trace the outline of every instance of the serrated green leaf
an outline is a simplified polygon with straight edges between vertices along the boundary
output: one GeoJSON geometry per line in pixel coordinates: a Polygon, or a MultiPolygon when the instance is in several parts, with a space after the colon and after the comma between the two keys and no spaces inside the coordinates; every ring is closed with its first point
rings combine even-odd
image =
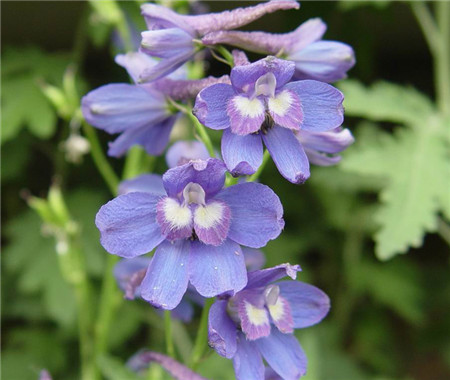
{"type": "Polygon", "coordinates": [[[375,121],[387,121],[412,125],[418,125],[418,121],[426,119],[430,114],[434,112],[434,108],[430,100],[412,87],[405,87],[387,82],[378,82],[370,87],[366,87],[357,81],[353,80],[346,80],[338,84],[339,89],[345,94],[344,104],[346,116],[352,116],[363,117],[375,121]]]}

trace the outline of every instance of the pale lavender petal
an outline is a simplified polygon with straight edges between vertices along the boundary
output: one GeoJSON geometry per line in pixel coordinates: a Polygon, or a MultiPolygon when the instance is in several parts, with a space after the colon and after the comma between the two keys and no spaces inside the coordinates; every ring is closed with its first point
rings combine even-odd
{"type": "Polygon", "coordinates": [[[270,336],[271,328],[269,314],[263,302],[258,302],[262,300],[260,293],[252,294],[251,292],[243,291],[237,297],[238,309],[238,313],[241,324],[241,328],[243,332],[248,340],[255,340],[260,338],[270,336]]]}
{"type": "Polygon", "coordinates": [[[49,372],[45,369],[44,369],[40,371],[39,376],[39,380],[52,380],[52,378],[49,372]]]}
{"type": "Polygon", "coordinates": [[[145,257],[136,257],[131,259],[125,259],[121,260],[115,265],[114,270],[114,275],[118,284],[120,289],[125,292],[125,298],[129,299],[133,299],[140,295],[140,285],[145,275],[147,269],[152,259],[145,257]]]}
{"type": "Polygon", "coordinates": [[[200,241],[207,245],[220,246],[227,237],[231,220],[231,212],[228,206],[224,202],[217,200],[213,200],[204,205],[198,205],[194,212],[194,226],[195,232],[200,241]]]}
{"type": "Polygon", "coordinates": [[[235,355],[233,358],[233,364],[237,380],[264,380],[264,364],[261,355],[256,347],[255,342],[247,341],[246,337],[242,333],[238,333],[238,337],[237,350],[235,355]]]}
{"type": "Polygon", "coordinates": [[[279,296],[274,304],[268,304],[267,306],[271,319],[280,332],[285,333],[293,333],[294,329],[294,323],[292,313],[292,308],[289,302],[282,296],[279,296]]]}
{"type": "Polygon", "coordinates": [[[192,242],[189,260],[189,277],[191,283],[202,296],[207,297],[213,297],[228,291],[237,292],[245,287],[247,283],[247,275],[244,258],[239,245],[228,239],[219,246],[206,245],[198,241],[192,242]]]}
{"type": "Polygon", "coordinates": [[[291,53],[295,51],[299,51],[303,49],[312,43],[318,41],[322,38],[326,31],[327,27],[325,23],[319,18],[314,18],[308,20],[300,25],[296,30],[292,32],[287,34],[288,40],[287,38],[285,50],[287,53],[291,53]]]}
{"type": "Polygon", "coordinates": [[[205,160],[209,158],[210,156],[206,147],[202,142],[198,141],[178,141],[171,146],[168,150],[166,154],[166,162],[169,168],[172,168],[181,165],[185,164],[192,160],[199,160],[197,159],[205,160]]]}
{"type": "Polygon", "coordinates": [[[201,90],[215,84],[229,84],[231,83],[228,75],[224,75],[218,78],[211,76],[196,80],[176,80],[168,78],[163,78],[153,83],[153,86],[160,91],[174,100],[186,100],[195,98],[201,90]]]}
{"type": "Polygon", "coordinates": [[[301,101],[303,114],[303,123],[300,129],[313,132],[322,132],[337,128],[343,123],[343,114],[344,110],[342,104],[344,97],[342,93],[331,85],[317,81],[311,80],[304,80],[286,84],[286,88],[296,92],[301,101]]]}
{"type": "Polygon", "coordinates": [[[233,68],[230,75],[230,79],[233,87],[241,92],[245,92],[252,96],[253,93],[254,85],[259,78],[265,74],[272,73],[276,79],[276,88],[279,88],[285,85],[292,77],[294,73],[295,67],[294,63],[292,62],[280,59],[273,56],[270,56],[248,65],[238,66],[233,68]]]}
{"type": "Polygon", "coordinates": [[[195,51],[195,47],[194,47],[191,35],[183,30],[178,28],[167,28],[169,29],[151,30],[142,32],[141,51],[152,56],[162,58],[169,58],[190,52],[192,55],[195,51]]]}
{"type": "Polygon", "coordinates": [[[120,182],[118,191],[119,195],[128,193],[133,192],[145,192],[152,193],[158,195],[164,195],[166,194],[163,186],[162,177],[156,174],[144,174],[134,178],[120,182]]]}
{"type": "Polygon", "coordinates": [[[288,90],[282,90],[273,97],[269,98],[267,103],[269,112],[275,124],[292,130],[299,130],[303,119],[302,107],[301,102],[297,95],[293,92],[288,90]]]}
{"type": "Polygon", "coordinates": [[[158,155],[162,154],[169,141],[170,134],[178,116],[174,116],[168,117],[163,121],[156,124],[149,124],[142,127],[128,130],[124,132],[115,140],[109,144],[108,155],[114,157],[122,157],[133,145],[141,145],[149,155],[158,155]]]}
{"type": "Polygon", "coordinates": [[[234,66],[239,66],[251,64],[245,52],[240,50],[234,49],[232,52],[234,66]]]}
{"type": "Polygon", "coordinates": [[[115,57],[115,62],[126,69],[128,73],[135,83],[138,83],[140,75],[147,69],[153,67],[158,61],[146,54],[139,52],[130,52],[126,54],[120,54],[115,57]]]}
{"type": "Polygon", "coordinates": [[[222,200],[231,208],[232,221],[229,232],[229,238],[240,244],[253,248],[259,248],[265,246],[269,240],[272,240],[279,236],[284,226],[283,213],[283,209],[280,201],[277,195],[267,186],[257,183],[242,183],[226,188],[215,197],[222,200]]]}
{"type": "Polygon", "coordinates": [[[158,202],[157,207],[156,220],[161,228],[161,232],[166,238],[168,240],[172,241],[191,237],[193,228],[193,220],[192,211],[189,206],[180,204],[179,200],[168,197],[164,197],[158,202]]]}
{"type": "Polygon", "coordinates": [[[230,127],[230,120],[228,115],[226,106],[230,98],[236,94],[231,85],[225,84],[216,84],[204,89],[198,94],[193,111],[193,113],[201,123],[210,128],[215,129],[225,129],[230,127]]]}
{"type": "Polygon", "coordinates": [[[307,156],[310,163],[315,165],[322,166],[331,166],[336,164],[340,162],[341,160],[341,156],[337,155],[330,155],[313,150],[305,148],[305,152],[307,156]]]}
{"type": "Polygon", "coordinates": [[[283,378],[278,375],[273,369],[269,367],[265,367],[265,371],[264,380],[283,380],[283,378]]]}
{"type": "Polygon", "coordinates": [[[192,161],[186,164],[172,168],[163,175],[163,183],[168,195],[172,197],[175,197],[184,190],[187,184],[191,182],[199,184],[203,189],[207,196],[211,197],[218,193],[223,187],[225,180],[226,165],[221,161],[210,157],[209,159],[192,161]]]}
{"type": "Polygon", "coordinates": [[[226,129],[223,134],[221,143],[222,157],[228,169],[233,176],[244,175],[250,175],[256,172],[262,162],[263,154],[263,147],[261,137],[259,134],[250,134],[242,136],[232,133],[230,129],[226,129]]]}
{"type": "Polygon", "coordinates": [[[292,277],[290,278],[295,279],[298,271],[302,271],[299,265],[292,265],[285,263],[274,267],[255,271],[248,273],[248,284],[246,288],[249,289],[263,287],[275,281],[287,276],[292,277]]]}
{"type": "Polygon", "coordinates": [[[306,150],[306,148],[330,154],[341,152],[354,142],[354,138],[349,129],[337,128],[337,129],[325,132],[317,132],[299,131],[296,135],[298,139],[306,150]]]}
{"type": "Polygon", "coordinates": [[[245,95],[236,95],[229,99],[226,105],[226,110],[230,120],[230,128],[233,133],[243,136],[259,131],[265,119],[265,105],[263,99],[256,97],[251,99],[245,95]]]}
{"type": "Polygon", "coordinates": [[[292,52],[286,58],[295,62],[296,70],[294,76],[295,79],[312,79],[324,82],[333,82],[345,78],[347,71],[353,67],[355,63],[355,58],[353,49],[348,45],[344,43],[333,41],[319,41],[311,44],[300,50],[292,52]]]}
{"type": "Polygon", "coordinates": [[[280,288],[280,294],[288,301],[291,306],[294,323],[294,328],[304,328],[315,324],[319,322],[328,314],[330,307],[330,301],[328,296],[322,291],[316,287],[299,281],[282,281],[277,283],[280,288]]]}
{"type": "Polygon", "coordinates": [[[174,318],[186,323],[190,322],[192,320],[194,313],[194,309],[190,301],[185,298],[187,297],[184,297],[180,302],[176,308],[172,310],[171,315],[174,318]]]}
{"type": "Polygon", "coordinates": [[[289,181],[296,184],[300,184],[306,181],[310,177],[309,163],[305,152],[292,131],[278,126],[275,126],[267,130],[266,134],[262,135],[264,142],[272,157],[272,158],[281,174],[285,178],[289,181]]]}
{"type": "Polygon", "coordinates": [[[143,299],[150,303],[155,307],[170,310],[175,308],[180,302],[187,289],[189,277],[188,272],[188,259],[191,241],[185,240],[180,240],[172,243],[165,241],[159,246],[154,255],[145,277],[141,285],[141,295],[143,299]]]}
{"type": "Polygon", "coordinates": [[[259,339],[253,342],[270,367],[281,376],[284,380],[298,380],[298,378],[306,374],[307,360],[306,355],[294,335],[290,334],[284,334],[276,329],[273,329],[269,337],[259,339]]]}
{"type": "Polygon", "coordinates": [[[141,14],[143,15],[149,30],[154,30],[178,27],[179,28],[184,30],[193,36],[196,34],[195,29],[190,26],[185,20],[186,18],[193,17],[191,16],[181,15],[175,12],[171,9],[167,7],[160,5],[150,3],[146,3],[141,6],[141,14]]]}
{"type": "Polygon", "coordinates": [[[82,98],[82,112],[87,122],[92,125],[109,133],[116,133],[145,126],[146,125],[161,122],[171,115],[168,112],[166,102],[163,95],[152,91],[149,87],[126,84],[110,84],[98,88],[90,92],[82,98]]]}
{"type": "Polygon", "coordinates": [[[261,269],[264,265],[266,261],[265,255],[264,254],[261,250],[252,248],[242,247],[242,251],[244,255],[246,266],[248,271],[253,271],[261,269]]]}
{"type": "Polygon", "coordinates": [[[108,252],[126,258],[131,258],[151,251],[163,241],[164,237],[161,233],[160,228],[156,220],[156,207],[159,197],[149,193],[139,193],[138,192],[121,195],[102,206],[96,216],[95,223],[101,234],[100,242],[108,252]]]}
{"type": "Polygon", "coordinates": [[[227,300],[218,300],[210,307],[208,322],[208,340],[209,346],[213,348],[218,354],[229,359],[230,359],[235,355],[237,348],[237,328],[234,322],[230,318],[227,313],[227,300]]]}

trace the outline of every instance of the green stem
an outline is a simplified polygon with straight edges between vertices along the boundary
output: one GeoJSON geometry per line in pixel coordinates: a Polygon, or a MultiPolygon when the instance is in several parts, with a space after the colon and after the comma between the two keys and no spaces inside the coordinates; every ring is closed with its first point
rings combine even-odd
{"type": "Polygon", "coordinates": [[[170,310],[165,310],[164,313],[165,334],[166,344],[166,348],[168,356],[175,358],[175,352],[173,340],[173,336],[172,323],[171,314],[170,310]]]}
{"type": "Polygon", "coordinates": [[[112,194],[116,195],[119,183],[119,179],[106,158],[101,147],[98,137],[93,127],[89,125],[86,121],[82,120],[82,127],[85,134],[90,144],[91,154],[95,164],[98,170],[108,186],[112,194]]]}
{"type": "Polygon", "coordinates": [[[410,3],[413,12],[422,30],[424,36],[428,44],[430,49],[433,54],[437,49],[438,41],[440,38],[439,31],[431,13],[428,7],[425,3],[418,1],[414,1],[410,3]]]}
{"type": "Polygon", "coordinates": [[[148,155],[141,147],[137,146],[133,146],[128,152],[126,158],[122,178],[127,179],[133,178],[141,174],[151,172],[153,169],[156,162],[156,157],[148,155]]]}
{"type": "Polygon", "coordinates": [[[202,358],[208,345],[208,340],[207,342],[208,334],[208,317],[210,308],[214,301],[214,298],[207,298],[204,305],[196,338],[192,354],[190,366],[193,370],[195,370],[202,358]]]}
{"type": "Polygon", "coordinates": [[[258,169],[253,175],[249,176],[247,181],[249,182],[253,182],[257,180],[263,171],[269,160],[270,156],[270,154],[268,150],[265,150],[263,157],[262,163],[258,169]]]}
{"type": "Polygon", "coordinates": [[[440,218],[438,218],[438,232],[442,238],[446,241],[446,242],[450,247],[450,226],[444,219],[440,218]]]}
{"type": "Polygon", "coordinates": [[[211,157],[215,157],[215,154],[213,145],[209,136],[205,128],[192,113],[188,112],[190,113],[186,113],[189,118],[194,124],[196,130],[199,136],[199,137],[206,147],[211,157]]]}
{"type": "Polygon", "coordinates": [[[450,3],[447,1],[441,1],[436,3],[437,22],[440,35],[438,46],[435,57],[435,76],[437,95],[437,101],[440,111],[445,115],[450,115],[450,3]]]}

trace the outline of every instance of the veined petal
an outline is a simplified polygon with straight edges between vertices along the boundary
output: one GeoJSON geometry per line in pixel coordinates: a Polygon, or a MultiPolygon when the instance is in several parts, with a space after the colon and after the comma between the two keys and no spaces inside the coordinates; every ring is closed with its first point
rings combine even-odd
{"type": "Polygon", "coordinates": [[[155,307],[170,310],[174,309],[180,302],[187,288],[188,282],[188,258],[190,241],[186,240],[180,240],[173,243],[166,241],[159,246],[154,255],[145,277],[141,285],[141,297],[155,307]]]}
{"type": "Polygon", "coordinates": [[[233,358],[233,364],[237,380],[260,380],[264,379],[264,366],[262,358],[254,342],[248,341],[243,333],[238,333],[238,337],[237,350],[235,355],[233,358]]]}
{"type": "Polygon", "coordinates": [[[344,150],[354,142],[354,138],[349,129],[338,128],[337,129],[325,132],[316,132],[300,131],[295,135],[305,148],[331,154],[338,153],[344,150]]]}
{"type": "Polygon", "coordinates": [[[231,97],[232,97],[236,94],[231,85],[225,84],[215,84],[204,89],[198,94],[193,111],[193,114],[197,117],[200,122],[209,128],[218,130],[225,129],[230,127],[230,120],[227,111],[226,105],[231,97]]]}
{"type": "Polygon", "coordinates": [[[248,282],[247,289],[263,287],[275,281],[284,277],[288,276],[295,280],[297,272],[301,270],[299,265],[292,265],[285,263],[274,267],[255,271],[248,273],[248,282]]]}
{"type": "Polygon", "coordinates": [[[161,228],[161,232],[167,239],[172,241],[178,239],[187,238],[192,235],[193,223],[193,217],[191,209],[188,205],[181,205],[178,200],[169,197],[165,197],[160,200],[157,205],[157,221],[161,228]]]}
{"type": "Polygon", "coordinates": [[[322,132],[337,128],[343,123],[343,106],[342,104],[344,97],[342,93],[331,85],[317,81],[311,80],[304,80],[289,83],[284,87],[295,92],[300,99],[302,105],[303,117],[303,122],[300,129],[313,132],[322,132]]]}
{"type": "Polygon", "coordinates": [[[179,28],[167,28],[169,29],[151,30],[142,32],[141,51],[152,56],[162,58],[170,58],[179,55],[180,53],[189,52],[193,53],[195,50],[192,39],[194,38],[190,34],[179,28]]]}
{"type": "Polygon", "coordinates": [[[256,340],[253,343],[257,348],[272,369],[280,375],[284,380],[298,380],[298,378],[306,373],[307,360],[304,352],[294,335],[290,334],[284,334],[276,329],[273,329],[270,336],[256,340]]]}
{"type": "Polygon", "coordinates": [[[149,193],[136,193],[138,192],[121,195],[102,206],[96,216],[95,223],[101,234],[100,242],[108,252],[126,258],[130,258],[150,252],[165,239],[156,220],[156,207],[159,197],[149,193]]]}
{"type": "Polygon", "coordinates": [[[244,288],[247,282],[247,275],[244,258],[239,245],[228,239],[219,246],[206,245],[198,241],[192,242],[189,260],[189,275],[191,283],[202,296],[207,297],[213,297],[225,292],[230,291],[235,293],[244,288]]]}
{"type": "Polygon", "coordinates": [[[292,314],[295,328],[304,328],[315,324],[319,322],[328,314],[330,307],[330,301],[328,296],[323,291],[316,287],[299,281],[282,281],[277,283],[280,288],[280,294],[288,301],[291,306],[292,314]]]}
{"type": "Polygon", "coordinates": [[[250,134],[242,136],[233,133],[230,129],[226,129],[223,134],[221,146],[223,159],[228,169],[233,176],[244,175],[250,175],[256,172],[262,162],[263,154],[263,149],[262,140],[260,134],[250,134]]]}
{"type": "Polygon", "coordinates": [[[247,135],[259,131],[265,118],[265,106],[263,101],[257,97],[251,99],[244,95],[236,95],[229,99],[226,108],[230,121],[231,131],[236,134],[241,135],[247,135]]]}
{"type": "Polygon", "coordinates": [[[213,200],[204,205],[198,205],[194,211],[194,225],[195,231],[200,241],[206,244],[217,246],[221,244],[226,238],[228,234],[231,218],[231,213],[229,208],[223,201],[213,200]]]}
{"type": "Polygon", "coordinates": [[[192,160],[199,160],[197,159],[205,160],[210,157],[208,151],[203,143],[199,141],[178,141],[171,146],[168,150],[166,154],[166,162],[169,168],[172,168],[181,165],[185,164],[192,160]]]}
{"type": "Polygon", "coordinates": [[[138,83],[140,75],[147,69],[152,67],[157,64],[158,61],[146,54],[139,52],[130,52],[126,54],[120,54],[115,57],[115,62],[126,69],[128,73],[135,83],[138,83]]]}
{"type": "Polygon", "coordinates": [[[208,343],[218,354],[229,359],[230,359],[235,355],[237,348],[237,328],[234,322],[230,318],[227,313],[227,300],[216,300],[210,309],[208,320],[208,343]]]}
{"type": "Polygon", "coordinates": [[[126,180],[121,182],[118,189],[119,195],[134,192],[145,192],[152,193],[158,195],[165,195],[165,191],[163,185],[161,176],[156,174],[144,174],[139,176],[132,179],[126,180]]]}
{"type": "Polygon", "coordinates": [[[286,299],[281,296],[278,296],[276,303],[272,305],[268,303],[267,307],[272,320],[277,328],[283,333],[292,333],[294,330],[294,324],[291,307],[289,303],[286,299]]]}
{"type": "Polygon", "coordinates": [[[253,340],[269,336],[271,329],[268,310],[264,307],[264,304],[258,305],[252,302],[252,298],[251,295],[242,295],[238,301],[238,313],[241,323],[242,330],[248,340],[253,340]]]}
{"type": "Polygon", "coordinates": [[[275,239],[281,232],[284,226],[283,213],[283,209],[280,201],[277,195],[267,186],[257,183],[242,183],[226,188],[216,196],[216,199],[221,199],[230,207],[232,219],[228,237],[238,243],[253,248],[259,248],[265,246],[269,240],[275,239]]]}
{"type": "Polygon", "coordinates": [[[301,145],[294,135],[294,132],[276,125],[275,126],[267,130],[266,134],[262,135],[263,140],[273,159],[281,175],[289,181],[296,184],[300,184],[306,181],[310,177],[309,163],[306,155],[301,145]]]}
{"type": "Polygon", "coordinates": [[[274,96],[268,99],[268,109],[274,123],[282,127],[294,130],[299,130],[303,120],[302,107],[300,100],[294,92],[287,90],[283,90],[274,96]]]}

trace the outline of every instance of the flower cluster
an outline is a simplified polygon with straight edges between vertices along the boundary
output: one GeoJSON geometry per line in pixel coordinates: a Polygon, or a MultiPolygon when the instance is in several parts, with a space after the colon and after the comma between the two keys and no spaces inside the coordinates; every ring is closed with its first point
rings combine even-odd
{"type": "Polygon", "coordinates": [[[336,164],[340,159],[339,153],[354,141],[350,131],[343,127],[343,94],[329,83],[343,78],[355,62],[352,48],[340,42],[321,40],[327,26],[319,19],[308,20],[291,33],[277,34],[233,30],[274,11],[299,8],[295,0],[275,0],[219,13],[196,15],[182,15],[160,5],[144,4],[141,9],[149,30],[143,32],[140,51],[117,56],[116,62],[127,70],[134,84],[109,84],[92,91],[82,99],[83,116],[90,124],[111,134],[121,134],[109,146],[108,155],[116,157],[124,155],[134,145],[141,145],[149,155],[161,155],[169,143],[172,127],[187,113],[193,112],[201,141],[177,141],[166,153],[167,171],[163,176],[148,173],[121,183],[116,197],[99,210],[96,219],[103,247],[110,253],[125,258],[115,267],[115,276],[127,299],[142,298],[156,308],[173,310],[173,316],[189,323],[194,313],[193,305],[203,306],[205,298],[218,297],[209,311],[209,344],[221,355],[232,360],[237,378],[261,380],[268,376],[294,380],[306,373],[306,357],[293,333],[295,328],[303,328],[319,322],[329,313],[329,298],[318,288],[295,280],[300,266],[287,264],[261,270],[265,260],[260,248],[279,236],[284,227],[283,208],[279,198],[267,185],[254,182],[265,165],[264,152],[266,148],[282,176],[292,183],[301,184],[310,177],[310,163],[324,166],[336,164]],[[184,65],[203,49],[210,49],[233,67],[228,75],[191,80],[184,65]],[[214,156],[214,150],[204,127],[223,131],[221,143],[221,159],[214,156]],[[242,50],[226,51],[224,44],[268,56],[251,64],[242,50]],[[153,257],[139,257],[153,251],[153,257]],[[287,275],[291,280],[278,281],[287,275]]]}

